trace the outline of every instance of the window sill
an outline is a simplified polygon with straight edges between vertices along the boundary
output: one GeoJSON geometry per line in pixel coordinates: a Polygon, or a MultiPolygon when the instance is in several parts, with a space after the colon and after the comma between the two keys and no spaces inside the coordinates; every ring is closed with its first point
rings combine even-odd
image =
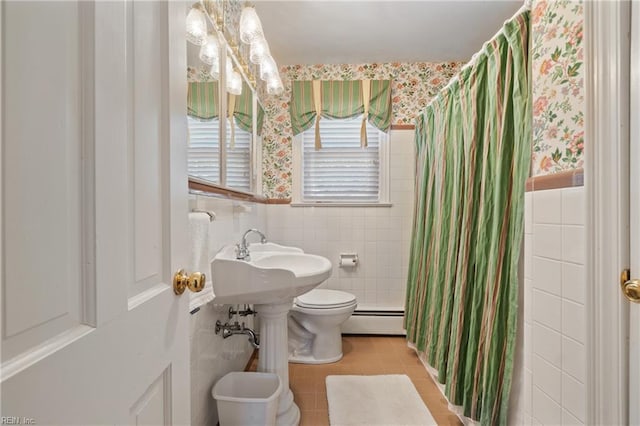
{"type": "Polygon", "coordinates": [[[337,202],[291,202],[290,205],[292,207],[388,207],[386,208],[394,206],[390,203],[359,203],[337,202]]]}
{"type": "Polygon", "coordinates": [[[193,176],[189,176],[188,181],[188,187],[191,193],[195,195],[213,196],[243,201],[247,201],[259,203],[267,203],[268,199],[263,196],[235,189],[227,188],[193,176]]]}

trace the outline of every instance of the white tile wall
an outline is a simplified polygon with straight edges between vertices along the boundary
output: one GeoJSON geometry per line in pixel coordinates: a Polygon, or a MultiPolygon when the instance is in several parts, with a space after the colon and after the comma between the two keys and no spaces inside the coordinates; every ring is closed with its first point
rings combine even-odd
{"type": "MultiPolygon", "coordinates": [[[[215,333],[215,320],[228,321],[228,305],[215,305],[210,303],[203,306],[191,316],[190,333],[191,359],[191,425],[215,425],[218,420],[216,405],[211,394],[211,390],[216,381],[230,371],[241,371],[245,368],[253,349],[248,343],[246,336],[240,335],[225,339],[215,333]]],[[[191,202],[191,206],[215,212],[217,217],[210,225],[210,259],[224,245],[238,243],[244,231],[250,228],[266,229],[266,205],[247,203],[207,197],[196,197],[191,202]]],[[[243,318],[248,326],[252,326],[252,318],[243,318]]]]}
{"type": "Polygon", "coordinates": [[[330,259],[334,266],[333,274],[321,287],[343,290],[353,293],[358,298],[358,309],[403,309],[407,276],[412,225],[415,169],[414,131],[404,131],[390,132],[390,200],[393,207],[292,207],[288,205],[268,205],[267,235],[271,241],[300,247],[306,252],[322,255],[330,259]],[[355,269],[337,268],[340,253],[358,253],[359,263],[355,269]]]}
{"type": "Polygon", "coordinates": [[[553,330],[558,330],[562,329],[562,300],[558,297],[540,290],[536,289],[534,284],[532,307],[532,311],[534,324],[540,324],[548,327],[553,330]]]}
{"type": "MultiPolygon", "coordinates": [[[[562,335],[558,332],[551,329],[535,321],[532,326],[533,330],[532,337],[532,341],[530,347],[532,356],[534,352],[533,348],[535,348],[535,354],[543,358],[556,367],[562,367],[562,335]]],[[[528,301],[524,303],[531,303],[528,301]]]]}
{"type": "Polygon", "coordinates": [[[562,381],[562,371],[546,361],[537,355],[533,355],[533,366],[532,373],[533,385],[537,387],[547,395],[556,401],[559,401],[562,395],[561,394],[562,389],[561,385],[562,381]]]}
{"type": "Polygon", "coordinates": [[[524,320],[525,324],[524,351],[524,415],[525,423],[549,425],[564,424],[584,424],[586,408],[586,361],[585,340],[586,336],[585,287],[585,199],[583,187],[526,193],[525,199],[525,239],[524,320]]]}
{"type": "Polygon", "coordinates": [[[533,255],[539,257],[560,260],[562,259],[562,243],[563,229],[560,224],[548,224],[536,223],[534,220],[533,228],[533,232],[535,236],[533,240],[533,255]]]}
{"type": "Polygon", "coordinates": [[[562,268],[563,266],[561,262],[540,257],[534,257],[532,264],[533,284],[533,288],[557,296],[561,296],[562,290],[561,284],[562,278],[562,268]]]}
{"type": "Polygon", "coordinates": [[[584,424],[586,416],[586,394],[585,385],[568,374],[563,373],[562,378],[562,394],[563,408],[576,417],[580,421],[584,424]]]}
{"type": "Polygon", "coordinates": [[[562,420],[562,409],[560,405],[548,395],[542,391],[539,387],[534,385],[532,393],[533,394],[532,409],[533,412],[536,417],[533,418],[533,424],[548,425],[560,425],[562,420]]]}

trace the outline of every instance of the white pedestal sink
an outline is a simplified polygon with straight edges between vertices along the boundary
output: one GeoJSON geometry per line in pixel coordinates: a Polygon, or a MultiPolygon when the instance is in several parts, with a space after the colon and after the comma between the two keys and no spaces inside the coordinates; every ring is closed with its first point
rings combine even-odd
{"type": "Polygon", "coordinates": [[[260,318],[260,349],[258,371],[276,373],[282,381],[284,389],[280,397],[276,423],[280,425],[297,425],[301,416],[289,387],[288,366],[288,332],[287,315],[292,306],[293,298],[312,289],[327,279],[331,274],[332,266],[329,260],[323,257],[304,253],[301,249],[269,243],[249,245],[250,260],[237,260],[234,246],[226,246],[215,257],[211,265],[212,279],[215,297],[213,302],[220,304],[253,304],[260,318]]]}

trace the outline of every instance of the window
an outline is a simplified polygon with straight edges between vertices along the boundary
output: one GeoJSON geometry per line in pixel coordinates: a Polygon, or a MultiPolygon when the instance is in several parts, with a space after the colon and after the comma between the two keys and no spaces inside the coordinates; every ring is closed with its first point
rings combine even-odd
{"type": "Polygon", "coordinates": [[[320,128],[322,147],[319,151],[315,149],[315,126],[307,130],[296,137],[294,157],[297,163],[294,172],[294,203],[368,204],[380,204],[388,202],[387,191],[387,135],[368,123],[367,126],[368,148],[361,148],[360,133],[362,117],[334,120],[323,118],[320,122],[320,128]]]}
{"type": "Polygon", "coordinates": [[[219,138],[219,120],[216,118],[211,120],[203,121],[187,116],[188,121],[189,135],[188,162],[188,175],[214,182],[220,182],[220,161],[219,138]]]}
{"type": "MultiPolygon", "coordinates": [[[[238,127],[234,120],[235,129],[234,130],[234,148],[230,148],[230,143],[227,144],[226,161],[226,186],[245,191],[250,192],[251,188],[251,178],[250,173],[251,153],[250,148],[252,134],[238,127]]],[[[227,139],[230,139],[230,130],[229,121],[227,121],[227,139]]]]}
{"type": "MultiPolygon", "coordinates": [[[[226,157],[226,179],[224,183],[220,180],[219,120],[216,118],[211,120],[203,121],[188,116],[188,123],[190,139],[188,153],[188,175],[218,183],[232,188],[250,192],[251,186],[250,166],[251,162],[251,134],[235,125],[235,145],[233,150],[227,142],[226,157]]],[[[230,133],[229,120],[227,126],[226,134],[228,140],[230,133]]]]}

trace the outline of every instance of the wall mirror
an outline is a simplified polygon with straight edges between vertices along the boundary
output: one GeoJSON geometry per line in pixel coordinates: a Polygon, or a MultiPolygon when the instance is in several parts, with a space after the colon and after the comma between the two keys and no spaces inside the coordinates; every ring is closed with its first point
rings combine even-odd
{"type": "Polygon", "coordinates": [[[222,158],[220,154],[220,142],[222,138],[220,127],[225,115],[222,111],[220,91],[221,93],[220,75],[213,75],[199,64],[199,48],[188,43],[188,84],[187,107],[187,118],[189,135],[188,140],[188,173],[190,177],[215,184],[222,185],[220,163],[222,158]]]}
{"type": "Polygon", "coordinates": [[[227,94],[227,113],[225,139],[225,157],[224,166],[226,178],[225,186],[234,189],[254,193],[258,192],[256,170],[259,170],[256,157],[259,144],[259,136],[263,117],[262,108],[258,102],[254,92],[247,82],[243,78],[241,95],[227,94]]]}
{"type": "MultiPolygon", "coordinates": [[[[263,118],[263,110],[256,94],[258,84],[267,84],[268,73],[260,71],[270,69],[250,60],[254,44],[242,42],[240,21],[247,9],[255,13],[254,9],[239,1],[226,1],[216,0],[195,3],[187,9],[187,41],[188,83],[187,116],[189,132],[188,166],[189,186],[192,191],[203,191],[223,189],[244,194],[260,194],[260,136],[263,118]],[[256,82],[258,75],[265,78],[256,82]]],[[[283,85],[275,67],[276,86],[283,85]]],[[[269,54],[270,65],[276,66],[269,54]]]]}

